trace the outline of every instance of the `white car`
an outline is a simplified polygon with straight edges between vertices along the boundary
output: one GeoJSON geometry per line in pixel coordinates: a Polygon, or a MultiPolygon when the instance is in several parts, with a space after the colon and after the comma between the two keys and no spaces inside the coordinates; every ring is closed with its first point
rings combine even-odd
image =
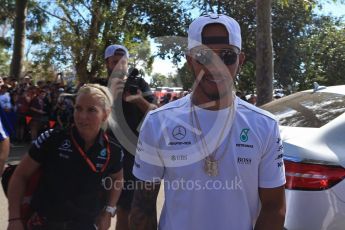
{"type": "Polygon", "coordinates": [[[281,98],[285,96],[285,93],[283,89],[274,89],[273,92],[273,98],[281,98]]]}
{"type": "Polygon", "coordinates": [[[286,170],[286,193],[287,211],[284,227],[289,230],[345,230],[345,85],[325,87],[318,86],[315,90],[302,91],[271,102],[261,107],[276,115],[279,120],[284,149],[284,159],[286,170]]]}

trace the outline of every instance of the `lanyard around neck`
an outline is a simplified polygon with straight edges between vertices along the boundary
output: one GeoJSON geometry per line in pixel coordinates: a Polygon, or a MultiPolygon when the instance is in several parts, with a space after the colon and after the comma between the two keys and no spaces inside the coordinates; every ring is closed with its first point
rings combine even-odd
{"type": "Polygon", "coordinates": [[[95,165],[91,160],[85,153],[78,143],[77,142],[74,137],[72,131],[71,133],[71,138],[73,143],[77,149],[79,153],[83,158],[89,166],[93,172],[97,173],[101,173],[104,172],[104,171],[108,165],[110,158],[110,149],[108,136],[104,132],[104,139],[106,142],[106,146],[107,144],[106,150],[107,156],[105,164],[103,166],[100,171],[98,171],[95,165]]]}

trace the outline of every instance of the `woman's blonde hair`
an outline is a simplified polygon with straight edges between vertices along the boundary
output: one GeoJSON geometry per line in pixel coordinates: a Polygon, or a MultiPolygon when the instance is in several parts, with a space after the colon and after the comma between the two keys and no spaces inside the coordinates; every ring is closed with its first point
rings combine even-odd
{"type": "Polygon", "coordinates": [[[85,84],[78,90],[77,94],[77,98],[80,94],[87,94],[96,95],[100,100],[101,104],[102,104],[105,111],[109,113],[108,118],[102,125],[101,127],[104,131],[106,129],[108,125],[108,120],[110,116],[111,118],[111,108],[113,104],[113,98],[108,88],[104,86],[97,84],[85,84]]]}

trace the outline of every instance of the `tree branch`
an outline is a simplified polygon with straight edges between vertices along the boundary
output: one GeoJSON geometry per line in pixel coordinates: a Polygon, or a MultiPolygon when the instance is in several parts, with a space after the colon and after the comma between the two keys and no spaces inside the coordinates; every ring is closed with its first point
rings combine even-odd
{"type": "Polygon", "coordinates": [[[84,0],[83,2],[82,0],[81,4],[91,12],[92,10],[92,6],[91,5],[87,5],[84,0]]]}
{"type": "MultiPolygon", "coordinates": [[[[74,4],[71,4],[71,6],[73,9],[73,10],[77,12],[77,13],[83,20],[88,26],[90,26],[90,22],[86,20],[80,12],[75,6],[74,4]]],[[[88,8],[87,7],[85,8],[89,9],[90,13],[92,11],[88,8]]]]}
{"type": "Polygon", "coordinates": [[[68,18],[69,22],[70,25],[76,34],[76,35],[80,36],[80,32],[78,27],[73,20],[69,12],[68,13],[68,9],[62,4],[58,3],[58,5],[63,11],[66,17],[68,18]]]}
{"type": "Polygon", "coordinates": [[[34,6],[36,7],[44,12],[49,15],[56,18],[69,24],[72,26],[71,22],[64,18],[54,14],[46,10],[38,5],[34,6]]]}

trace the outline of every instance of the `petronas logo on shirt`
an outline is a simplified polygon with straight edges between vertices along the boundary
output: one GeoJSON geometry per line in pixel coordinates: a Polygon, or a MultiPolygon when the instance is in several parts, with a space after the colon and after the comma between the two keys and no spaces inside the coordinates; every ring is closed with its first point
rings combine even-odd
{"type": "Polygon", "coordinates": [[[248,132],[251,130],[247,128],[244,129],[242,129],[240,136],[240,140],[243,142],[247,142],[248,140],[248,132]]]}

